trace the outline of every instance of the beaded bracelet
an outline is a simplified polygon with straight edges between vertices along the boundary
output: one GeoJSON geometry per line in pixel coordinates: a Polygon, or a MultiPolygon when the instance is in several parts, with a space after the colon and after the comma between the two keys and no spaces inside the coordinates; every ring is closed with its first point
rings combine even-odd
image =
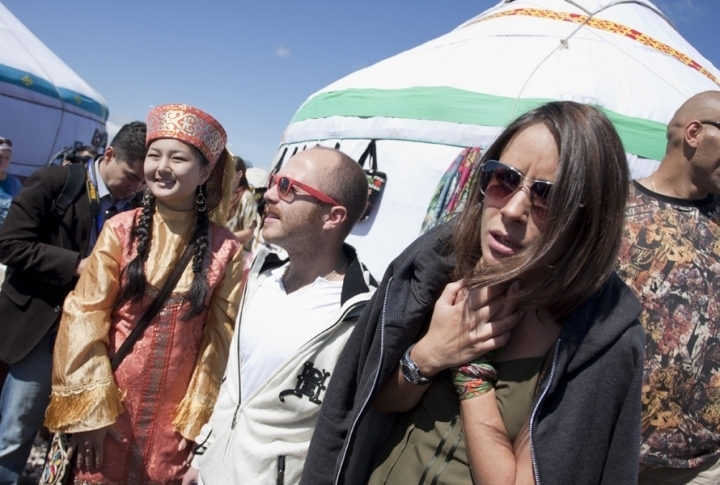
{"type": "Polygon", "coordinates": [[[452,373],[452,378],[454,386],[460,400],[468,399],[479,396],[488,392],[493,388],[498,379],[498,375],[497,371],[492,365],[488,363],[488,359],[486,355],[484,357],[454,369],[452,373]]]}

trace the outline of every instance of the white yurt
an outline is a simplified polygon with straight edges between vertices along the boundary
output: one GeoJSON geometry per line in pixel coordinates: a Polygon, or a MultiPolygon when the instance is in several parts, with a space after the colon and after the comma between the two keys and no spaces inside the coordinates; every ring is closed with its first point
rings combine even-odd
{"type": "MultiPolygon", "coordinates": [[[[517,116],[550,100],[571,100],[596,104],[607,114],[619,132],[628,155],[632,175],[636,178],[652,172],[665,152],[665,126],[681,103],[697,92],[720,89],[720,72],[680,35],[666,16],[648,0],[505,0],[443,36],[342,78],[309,97],[300,107],[285,132],[273,165],[277,168],[296,151],[316,145],[337,146],[357,160],[370,147],[376,150],[377,171],[385,174],[385,185],[367,220],[358,223],[348,240],[377,277],[381,277],[390,261],[421,233],[424,223],[435,220],[456,202],[458,186],[464,182],[464,166],[490,145],[501,129],[517,116]]],[[[364,168],[371,168],[366,157],[364,168]]]]}
{"type": "Polygon", "coordinates": [[[85,145],[102,144],[106,137],[105,124],[108,114],[106,103],[102,97],[24,26],[4,5],[0,4],[0,136],[12,139],[13,147],[12,163],[9,172],[16,175],[27,176],[35,169],[46,164],[51,157],[61,149],[72,146],[76,142],[81,142],[85,145]]]}

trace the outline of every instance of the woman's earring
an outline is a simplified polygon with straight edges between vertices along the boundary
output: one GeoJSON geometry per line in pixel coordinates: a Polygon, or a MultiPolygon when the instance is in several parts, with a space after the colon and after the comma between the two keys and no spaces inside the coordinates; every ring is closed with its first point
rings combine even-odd
{"type": "Polygon", "coordinates": [[[142,205],[145,206],[149,205],[151,198],[150,190],[146,188],[142,199],[142,205]]]}
{"type": "Polygon", "coordinates": [[[206,199],[203,193],[203,186],[198,186],[198,190],[195,201],[196,203],[196,210],[200,212],[204,212],[206,209],[206,199]]]}

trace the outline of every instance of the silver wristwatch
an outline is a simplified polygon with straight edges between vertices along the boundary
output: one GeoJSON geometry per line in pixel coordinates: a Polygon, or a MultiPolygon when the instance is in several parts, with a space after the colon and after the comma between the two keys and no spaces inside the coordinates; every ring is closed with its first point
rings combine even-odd
{"type": "Polygon", "coordinates": [[[411,359],[410,354],[415,344],[412,344],[407,350],[400,361],[400,368],[405,379],[407,382],[417,385],[423,385],[432,382],[438,376],[427,377],[422,375],[419,368],[415,362],[411,359]]]}

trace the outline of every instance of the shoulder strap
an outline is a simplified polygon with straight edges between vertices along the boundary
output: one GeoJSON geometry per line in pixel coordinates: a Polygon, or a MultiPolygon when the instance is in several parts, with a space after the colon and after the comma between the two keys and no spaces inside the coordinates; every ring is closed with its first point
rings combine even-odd
{"type": "Polygon", "coordinates": [[[81,192],[86,178],[86,171],[82,165],[73,164],[68,166],[68,172],[67,177],[61,192],[52,204],[51,213],[58,218],[62,218],[67,210],[81,192]]]}
{"type": "Polygon", "coordinates": [[[284,162],[285,156],[287,154],[288,148],[284,147],[283,151],[278,160],[278,161],[273,168],[270,173],[270,175],[275,175],[281,169],[284,162]]]}
{"type": "Polygon", "coordinates": [[[194,252],[195,247],[195,243],[191,243],[185,249],[179,261],[157,295],[130,334],[120,347],[111,360],[111,366],[113,370],[117,369],[126,356],[132,349],[135,343],[142,335],[151,322],[165,303],[170,294],[174,289],[178,281],[194,252]]]}
{"type": "Polygon", "coordinates": [[[365,163],[367,159],[371,159],[366,170],[372,172],[377,171],[377,159],[376,146],[376,142],[373,138],[369,143],[366,149],[363,153],[358,160],[359,167],[365,168],[365,163]]]}

